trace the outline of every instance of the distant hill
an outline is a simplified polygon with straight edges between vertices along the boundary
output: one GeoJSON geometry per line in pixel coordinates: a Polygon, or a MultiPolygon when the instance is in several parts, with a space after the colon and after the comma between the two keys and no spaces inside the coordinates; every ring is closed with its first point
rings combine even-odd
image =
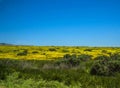
{"type": "Polygon", "coordinates": [[[4,43],[0,43],[0,45],[7,46],[13,46],[13,44],[4,43]]]}

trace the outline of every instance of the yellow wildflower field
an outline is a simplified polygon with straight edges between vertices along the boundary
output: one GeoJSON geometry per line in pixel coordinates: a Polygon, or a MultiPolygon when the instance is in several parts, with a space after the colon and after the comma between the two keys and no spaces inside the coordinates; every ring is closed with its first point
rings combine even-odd
{"type": "Polygon", "coordinates": [[[3,59],[5,58],[10,59],[25,59],[29,60],[33,59],[38,60],[50,60],[62,58],[65,54],[74,54],[79,55],[84,54],[91,55],[93,59],[98,56],[100,55],[104,55],[109,56],[111,54],[116,53],[120,53],[120,48],[118,47],[87,47],[71,46],[2,46],[1,44],[0,49],[0,58],[3,59]]]}

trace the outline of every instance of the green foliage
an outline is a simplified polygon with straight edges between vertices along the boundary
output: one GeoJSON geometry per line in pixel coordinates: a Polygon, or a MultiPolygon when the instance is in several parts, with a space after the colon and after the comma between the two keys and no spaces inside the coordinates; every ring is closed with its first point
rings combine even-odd
{"type": "Polygon", "coordinates": [[[90,72],[92,75],[96,75],[107,76],[115,75],[115,73],[120,72],[120,61],[113,61],[105,59],[103,60],[101,60],[94,63],[92,67],[90,72]]]}
{"type": "Polygon", "coordinates": [[[98,60],[92,61],[94,60],[84,61],[80,61],[79,65],[70,67],[68,63],[67,65],[64,61],[65,60],[70,63],[69,60],[72,59],[79,60],[77,55],[73,54],[74,55],[70,55],[71,57],[66,59],[64,58],[61,60],[60,60],[60,65],[56,65],[56,61],[47,61],[33,60],[4,60],[0,60],[1,65],[1,69],[0,71],[7,72],[9,72],[5,75],[4,76],[5,78],[0,80],[0,88],[119,88],[120,84],[120,76],[119,72],[118,71],[120,67],[120,63],[119,60],[111,60],[113,59],[107,60],[98,60]],[[99,69],[99,73],[101,71],[103,71],[99,76],[96,76],[98,74],[91,75],[89,72],[89,68],[91,72],[91,65],[94,66],[96,63],[98,67],[102,68],[102,70],[99,69]],[[109,76],[109,74],[111,75],[112,73],[108,73],[111,71],[116,74],[112,76],[109,76]],[[44,67],[45,65],[49,65],[46,67],[50,67],[49,69],[45,69],[44,67]],[[67,67],[69,68],[65,69],[64,66],[64,62],[67,67]],[[59,68],[63,65],[63,69],[59,68]],[[63,62],[61,62],[62,61],[63,59],[63,62]],[[100,65],[97,64],[99,63],[100,65]],[[102,76],[100,76],[101,75],[102,73],[102,76]],[[117,71],[118,73],[116,73],[117,71]]]}
{"type": "Polygon", "coordinates": [[[66,54],[62,57],[65,59],[67,59],[71,58],[71,55],[70,54],[66,54]]]}
{"type": "Polygon", "coordinates": [[[101,56],[98,56],[94,59],[97,60],[110,60],[110,57],[103,55],[99,55],[101,56]]]}
{"type": "Polygon", "coordinates": [[[8,75],[13,72],[14,72],[14,69],[10,68],[9,65],[10,65],[9,60],[3,61],[5,60],[0,60],[0,79],[4,80],[6,77],[8,75]]]}
{"type": "Polygon", "coordinates": [[[91,60],[92,56],[90,55],[84,54],[82,54],[78,56],[78,59],[81,61],[87,61],[91,60]]]}
{"type": "Polygon", "coordinates": [[[1,85],[5,87],[6,88],[69,88],[69,87],[65,85],[65,84],[61,82],[61,83],[57,81],[48,81],[41,79],[40,79],[37,81],[34,80],[30,78],[26,80],[26,79],[19,78],[19,73],[13,73],[13,74],[6,77],[8,78],[4,81],[1,81],[1,85]]]}
{"type": "Polygon", "coordinates": [[[110,58],[113,60],[119,60],[120,62],[120,53],[112,53],[114,54],[110,54],[110,58]]]}
{"type": "Polygon", "coordinates": [[[63,59],[57,61],[58,66],[59,65],[63,64],[61,65],[64,65],[65,68],[69,68],[79,66],[81,62],[85,62],[91,60],[92,55],[91,57],[91,55],[82,54],[78,56],[75,54],[69,55],[71,54],[65,54],[63,57],[63,59]]]}
{"type": "Polygon", "coordinates": [[[62,62],[62,65],[65,65],[69,67],[70,68],[76,66],[78,66],[80,64],[80,60],[77,59],[77,55],[75,54],[69,55],[71,54],[65,54],[62,60],[58,60],[57,64],[61,65],[62,62]]]}
{"type": "Polygon", "coordinates": [[[104,53],[107,53],[107,50],[103,50],[100,52],[104,53]]]}
{"type": "Polygon", "coordinates": [[[120,86],[120,48],[113,48],[99,47],[101,48],[95,47],[69,47],[63,46],[61,47],[55,46],[8,46],[0,46],[0,58],[4,58],[0,60],[0,88],[119,88],[120,86]],[[41,60],[39,60],[46,56],[51,59],[53,60],[47,60],[44,58],[41,60]],[[12,60],[16,58],[18,58],[18,60],[12,60]],[[53,59],[56,57],[57,60],[53,59]],[[5,59],[5,58],[9,58],[10,59],[5,59]],[[31,60],[29,59],[34,59],[35,60],[31,60]],[[99,56],[97,57],[97,55],[101,55],[99,56]],[[24,57],[19,57],[22,56],[24,57]],[[94,57],[95,57],[97,58],[93,58],[94,57]],[[30,60],[25,60],[28,59],[30,60]]]}
{"type": "Polygon", "coordinates": [[[0,53],[3,53],[2,49],[1,51],[0,49],[0,53]]]}
{"type": "Polygon", "coordinates": [[[92,52],[93,49],[86,49],[83,51],[87,51],[92,52]]]}
{"type": "Polygon", "coordinates": [[[37,51],[33,51],[32,54],[36,54],[40,52],[37,51]]]}
{"type": "Polygon", "coordinates": [[[57,51],[56,48],[49,48],[49,51],[57,51]]]}
{"type": "Polygon", "coordinates": [[[65,53],[71,52],[67,49],[63,49],[62,52],[65,53]]]}
{"type": "Polygon", "coordinates": [[[119,55],[118,54],[114,54],[109,57],[105,56],[100,56],[96,57],[96,60],[91,69],[91,72],[89,72],[93,75],[95,75],[108,76],[115,75],[115,73],[120,72],[120,66],[119,55]]]}
{"type": "Polygon", "coordinates": [[[17,56],[26,56],[28,54],[28,50],[24,50],[24,51],[17,53],[17,56]]]}
{"type": "Polygon", "coordinates": [[[112,72],[111,74],[110,70],[108,66],[108,63],[107,63],[103,61],[101,61],[94,63],[94,64],[91,69],[90,73],[93,75],[97,75],[106,76],[112,75],[112,72]]]}

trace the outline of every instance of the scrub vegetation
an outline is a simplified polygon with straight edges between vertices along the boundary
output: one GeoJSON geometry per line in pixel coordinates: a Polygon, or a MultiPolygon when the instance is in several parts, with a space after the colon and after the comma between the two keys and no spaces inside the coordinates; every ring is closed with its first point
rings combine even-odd
{"type": "Polygon", "coordinates": [[[0,88],[119,88],[120,86],[120,48],[118,47],[82,47],[76,46],[72,47],[64,46],[21,46],[1,45],[0,48],[0,88]]]}

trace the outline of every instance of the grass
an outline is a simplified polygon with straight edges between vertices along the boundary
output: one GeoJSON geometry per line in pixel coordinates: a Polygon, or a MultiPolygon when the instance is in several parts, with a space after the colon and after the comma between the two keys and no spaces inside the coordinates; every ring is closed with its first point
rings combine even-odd
{"type": "Polygon", "coordinates": [[[62,68],[64,69],[56,68],[55,66],[57,66],[52,64],[56,63],[52,61],[46,61],[26,60],[8,60],[2,59],[4,60],[0,60],[0,65],[3,65],[4,67],[5,68],[1,67],[1,72],[0,76],[5,76],[1,79],[0,84],[3,88],[64,88],[62,87],[67,88],[119,88],[120,86],[120,75],[119,73],[114,76],[102,76],[90,75],[89,71],[86,71],[86,69],[90,69],[90,67],[93,62],[84,62],[82,63],[77,67],[76,68],[74,67],[67,69],[62,68]],[[53,65],[55,67],[52,68],[42,68],[46,65],[48,65],[49,63],[49,66],[53,65]],[[3,75],[2,74],[2,70],[3,72],[7,72],[3,75]],[[4,69],[6,70],[3,70],[4,69]]]}

